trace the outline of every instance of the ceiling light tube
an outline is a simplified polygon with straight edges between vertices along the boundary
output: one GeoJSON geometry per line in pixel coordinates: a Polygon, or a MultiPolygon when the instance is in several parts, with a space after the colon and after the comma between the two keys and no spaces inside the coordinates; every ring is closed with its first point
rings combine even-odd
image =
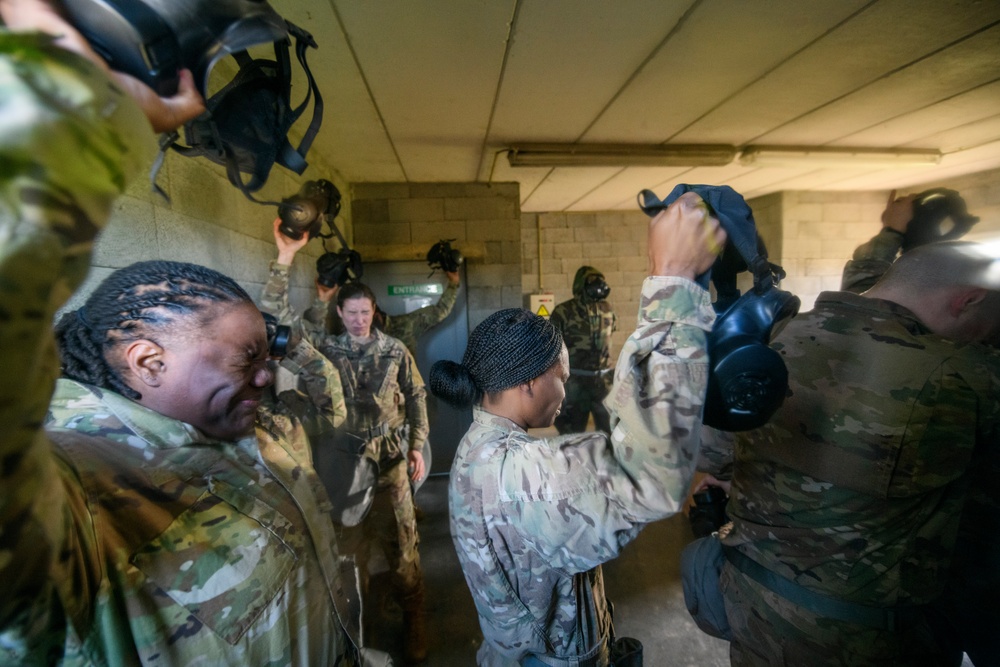
{"type": "Polygon", "coordinates": [[[747,146],[741,152],[739,160],[743,166],[803,166],[858,167],[866,166],[879,167],[903,167],[932,166],[940,163],[943,154],[937,149],[892,149],[859,147],[795,146],[747,146]]]}
{"type": "Polygon", "coordinates": [[[737,149],[730,145],[704,144],[660,144],[656,145],[634,144],[556,144],[524,143],[510,146],[507,155],[510,167],[618,167],[641,166],[721,166],[731,163],[736,157],[737,149]]]}

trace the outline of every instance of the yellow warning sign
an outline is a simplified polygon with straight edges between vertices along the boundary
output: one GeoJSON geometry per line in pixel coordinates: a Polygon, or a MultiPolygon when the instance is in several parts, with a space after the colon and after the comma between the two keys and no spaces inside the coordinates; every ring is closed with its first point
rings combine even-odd
{"type": "Polygon", "coordinates": [[[550,317],[552,311],[555,305],[555,295],[550,292],[530,294],[530,310],[538,315],[546,318],[550,317]]]}

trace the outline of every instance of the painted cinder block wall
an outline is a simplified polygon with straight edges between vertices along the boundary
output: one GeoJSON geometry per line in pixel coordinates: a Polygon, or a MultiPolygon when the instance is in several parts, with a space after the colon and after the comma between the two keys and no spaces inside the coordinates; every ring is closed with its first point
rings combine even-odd
{"type": "Polygon", "coordinates": [[[427,251],[439,240],[451,240],[466,258],[466,281],[469,330],[500,308],[521,306],[523,291],[521,281],[521,218],[519,204],[519,186],[515,183],[369,183],[353,185],[351,192],[356,247],[367,264],[383,261],[426,260],[427,251]]]}
{"type": "MultiPolygon", "coordinates": [[[[97,284],[115,269],[137,261],[161,259],[191,262],[208,266],[234,278],[257,300],[267,278],[269,262],[276,256],[272,227],[278,208],[252,203],[228,181],[223,168],[205,159],[190,159],[169,152],[157,181],[170,197],[169,203],[152,192],[147,174],[138,174],[126,194],[116,201],[109,224],[95,243],[92,266],[88,279],[63,310],[78,307],[97,284]]],[[[336,222],[349,239],[353,234],[347,184],[336,171],[324,165],[321,156],[310,154],[310,165],[301,177],[275,165],[264,188],[255,194],[256,199],[277,201],[298,191],[303,181],[324,178],[333,182],[344,195],[342,209],[336,222]]],[[[315,260],[323,251],[319,241],[313,240],[297,256],[291,276],[290,301],[297,308],[306,308],[314,295],[315,260]]]]}

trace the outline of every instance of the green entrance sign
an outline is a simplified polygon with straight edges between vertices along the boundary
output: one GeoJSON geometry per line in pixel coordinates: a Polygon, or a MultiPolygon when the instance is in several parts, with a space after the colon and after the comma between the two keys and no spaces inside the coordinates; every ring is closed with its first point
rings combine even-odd
{"type": "Polygon", "coordinates": [[[388,285],[388,296],[428,296],[439,295],[443,293],[443,288],[440,284],[434,283],[429,284],[399,285],[388,285]]]}

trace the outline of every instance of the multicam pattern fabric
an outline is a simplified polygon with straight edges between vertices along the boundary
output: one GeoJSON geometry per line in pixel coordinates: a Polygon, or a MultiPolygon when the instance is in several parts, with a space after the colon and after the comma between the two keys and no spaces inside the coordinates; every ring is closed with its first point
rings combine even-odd
{"type": "Polygon", "coordinates": [[[683,507],[697,458],[699,428],[707,377],[706,333],[715,321],[707,292],[681,278],[648,278],[644,284],[637,331],[626,342],[618,361],[614,388],[607,402],[613,413],[611,438],[601,432],[535,439],[511,421],[474,407],[474,422],[460,444],[452,467],[449,497],[452,534],[467,583],[474,599],[485,639],[478,655],[479,665],[512,665],[531,654],[571,658],[602,654],[611,627],[599,565],[615,557],[649,522],[672,515],[683,507]]]}
{"type": "MultiPolygon", "coordinates": [[[[768,426],[736,436],[734,482],[728,512],[735,524],[725,541],[776,574],[820,594],[873,607],[920,605],[939,597],[945,585],[969,480],[967,472],[978,447],[994,446],[1000,436],[1000,399],[996,354],[979,345],[958,345],[931,333],[906,309],[886,301],[842,293],[823,293],[813,310],[794,319],[772,344],[789,366],[789,395],[768,426]]],[[[802,622],[802,612],[778,596],[763,595],[769,602],[730,620],[735,637],[733,655],[757,656],[743,664],[778,664],[810,645],[813,626],[837,627],[830,619],[802,622]],[[783,638],[773,642],[753,624],[761,619],[783,638]]],[[[902,657],[906,635],[844,628],[840,631],[860,639],[849,664],[880,664],[890,656],[902,657]]],[[[729,585],[745,597],[752,588],[741,574],[729,585]]]]}
{"type": "MultiPolygon", "coordinates": [[[[1000,488],[995,482],[1000,476],[1000,449],[995,443],[991,445],[979,446],[969,467],[970,485],[956,541],[950,578],[941,597],[934,603],[931,612],[933,634],[940,644],[935,648],[944,652],[951,664],[959,665],[963,653],[967,653],[975,664],[985,664],[1000,654],[1000,606],[994,603],[1000,596],[1000,568],[995,567],[1000,560],[1000,488]]],[[[899,253],[903,238],[901,234],[884,228],[876,237],[856,249],[852,261],[847,262],[842,279],[842,290],[859,293],[869,288],[886,272],[899,253]]]]}
{"type": "Polygon", "coordinates": [[[53,315],[87,275],[93,239],[110,215],[112,202],[155,152],[155,140],[142,113],[98,68],[52,44],[49,36],[0,33],[0,385],[0,418],[5,426],[0,446],[0,518],[0,663],[61,665],[210,664],[353,664],[354,648],[335,616],[336,578],[325,571],[333,561],[331,525],[308,526],[321,517],[322,496],[312,494],[308,474],[294,479],[295,503],[281,484],[307,468],[307,456],[298,445],[275,436],[290,424],[262,418],[257,437],[242,443],[207,443],[190,426],[131,411],[138,404],[73,383],[62,383],[50,417],[51,432],[42,430],[59,367],[51,330],[53,315]]]}
{"type": "Polygon", "coordinates": [[[360,525],[340,528],[338,532],[338,540],[344,552],[353,555],[363,578],[368,576],[373,545],[380,545],[386,557],[393,587],[404,597],[417,594],[423,590],[423,582],[419,551],[419,538],[406,463],[401,460],[381,472],[378,479],[374,500],[368,514],[360,525]]]}
{"type": "Polygon", "coordinates": [[[429,430],[426,412],[426,388],[413,358],[399,341],[376,330],[372,331],[372,342],[362,347],[354,343],[346,332],[338,336],[323,333],[321,321],[314,323],[295,315],[288,303],[288,266],[272,262],[268,281],[262,294],[261,307],[302,331],[307,340],[335,366],[339,374],[348,414],[343,430],[350,433],[358,433],[388,422],[392,431],[386,436],[372,440],[372,450],[369,455],[376,460],[401,458],[400,439],[397,433],[402,423],[399,415],[401,411],[410,427],[408,447],[420,452],[429,430]]]}
{"type": "Polygon", "coordinates": [[[888,269],[895,260],[901,250],[903,239],[902,234],[888,227],[884,227],[877,235],[856,249],[851,260],[848,261],[843,272],[841,290],[860,294],[871,288],[888,269]]]}
{"type": "MultiPolygon", "coordinates": [[[[375,462],[380,470],[374,505],[379,507],[392,485],[389,478],[391,471],[401,467],[405,476],[406,466],[402,464],[406,447],[421,452],[429,431],[426,407],[426,389],[414,359],[401,342],[373,329],[371,342],[361,345],[354,343],[346,332],[338,336],[328,335],[322,330],[323,316],[313,321],[303,318],[296,322],[312,344],[335,366],[339,374],[347,410],[347,420],[332,439],[322,439],[319,443],[345,451],[350,450],[375,462]],[[372,429],[385,431],[372,436],[372,429]]],[[[389,554],[390,561],[416,565],[416,575],[406,575],[405,582],[421,580],[417,540],[406,537],[417,532],[412,505],[412,494],[390,494],[395,514],[405,519],[397,524],[397,537],[380,530],[387,554],[397,543],[403,551],[389,554]]],[[[262,297],[262,307],[296,321],[289,308],[287,299],[288,267],[272,262],[269,279],[262,297]]],[[[354,475],[342,470],[343,479],[323,479],[328,485],[344,483],[354,475]]],[[[379,515],[369,514],[363,522],[379,522],[379,515]]],[[[325,310],[325,303],[321,309],[314,303],[313,311],[325,310]]]]}
{"type": "Polygon", "coordinates": [[[82,581],[86,589],[103,590],[86,630],[104,640],[91,647],[92,638],[79,648],[94,662],[155,662],[159,656],[172,655],[171,664],[193,664],[200,661],[267,665],[356,664],[355,648],[341,626],[348,621],[349,595],[341,585],[329,504],[309,463],[309,445],[297,421],[260,411],[255,434],[236,442],[211,441],[188,424],[160,415],[114,393],[63,378],[52,401],[46,427],[57,443],[64,474],[79,477],[81,489],[67,493],[76,514],[92,517],[93,526],[78,530],[82,562],[95,565],[82,581]],[[105,653],[100,647],[135,644],[128,653],[105,653]]]}
{"type": "Polygon", "coordinates": [[[275,367],[275,381],[271,389],[277,403],[285,408],[301,422],[311,442],[337,429],[346,420],[347,411],[339,375],[335,367],[304,338],[299,337],[288,353],[275,367]]]}
{"type": "Polygon", "coordinates": [[[418,340],[421,335],[447,318],[455,305],[457,298],[459,286],[449,281],[445,289],[437,303],[416,310],[410,313],[400,315],[386,316],[385,329],[386,334],[403,342],[410,354],[415,357],[418,340]]]}

